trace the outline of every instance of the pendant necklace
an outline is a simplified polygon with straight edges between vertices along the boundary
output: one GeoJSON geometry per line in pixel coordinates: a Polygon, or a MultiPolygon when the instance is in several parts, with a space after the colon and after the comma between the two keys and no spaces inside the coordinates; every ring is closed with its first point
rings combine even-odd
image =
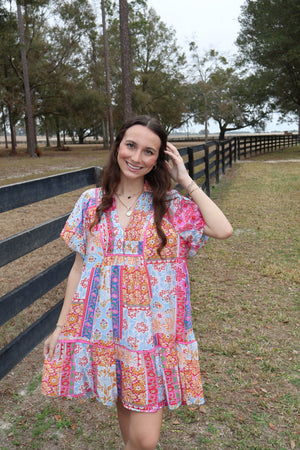
{"type": "MultiPolygon", "coordinates": [[[[125,213],[127,217],[129,217],[131,216],[133,211],[133,207],[135,206],[136,202],[136,200],[132,205],[128,206],[121,200],[120,195],[116,193],[116,195],[123,206],[127,209],[126,213],[125,213]]],[[[137,195],[141,192],[134,194],[133,195],[128,197],[128,199],[132,197],[133,196],[137,195]]]]}

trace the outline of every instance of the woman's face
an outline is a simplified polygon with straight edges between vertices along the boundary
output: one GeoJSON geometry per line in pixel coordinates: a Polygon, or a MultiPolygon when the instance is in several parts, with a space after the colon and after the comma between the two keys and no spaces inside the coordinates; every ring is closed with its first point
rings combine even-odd
{"type": "Polygon", "coordinates": [[[117,158],[118,163],[123,177],[133,180],[140,178],[144,178],[145,175],[151,171],[156,163],[161,145],[161,140],[155,133],[148,128],[142,125],[135,125],[127,129],[119,146],[117,158]]]}

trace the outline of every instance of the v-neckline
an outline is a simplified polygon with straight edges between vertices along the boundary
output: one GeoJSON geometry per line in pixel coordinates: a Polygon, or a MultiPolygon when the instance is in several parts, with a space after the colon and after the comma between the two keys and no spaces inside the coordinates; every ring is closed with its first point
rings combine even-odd
{"type": "Polygon", "coordinates": [[[125,228],[122,227],[120,221],[120,217],[116,202],[116,196],[115,194],[113,200],[113,204],[115,211],[115,220],[121,230],[123,235],[125,235],[124,234],[128,228],[131,222],[136,210],[136,208],[144,191],[139,195],[139,196],[136,201],[135,205],[132,211],[132,213],[129,217],[129,219],[125,228]]]}

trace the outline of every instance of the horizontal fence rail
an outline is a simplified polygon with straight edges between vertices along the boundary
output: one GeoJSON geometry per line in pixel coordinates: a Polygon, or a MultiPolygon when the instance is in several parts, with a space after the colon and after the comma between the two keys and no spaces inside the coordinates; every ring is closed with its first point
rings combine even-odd
{"type": "Polygon", "coordinates": [[[0,206],[0,212],[4,212],[13,209],[40,201],[72,191],[88,185],[97,184],[101,177],[101,168],[95,167],[91,167],[86,169],[74,171],[39,179],[28,181],[6,186],[0,187],[0,197],[1,201],[0,206]]]}
{"type": "Polygon", "coordinates": [[[0,252],[1,256],[0,263],[0,267],[7,264],[44,245],[58,238],[63,227],[67,219],[69,214],[67,214],[49,221],[25,231],[0,241],[0,252]]]}
{"type": "MultiPolygon", "coordinates": [[[[218,184],[220,175],[225,173],[227,168],[232,166],[235,161],[255,155],[281,149],[299,144],[299,135],[292,134],[284,135],[243,136],[233,137],[222,142],[212,141],[199,145],[186,147],[179,150],[190,176],[210,195],[211,185],[212,180],[218,184]]],[[[0,187],[0,212],[4,212],[84,187],[92,185],[100,186],[102,167],[91,167],[86,169],[75,171],[6,186],[0,187]]],[[[31,305],[61,282],[67,277],[74,260],[74,254],[70,254],[34,277],[0,298],[0,327],[31,305]]],[[[62,304],[62,299],[12,341],[0,350],[0,380],[42,341],[53,329],[57,320],[62,304]]],[[[32,251],[58,238],[68,215],[67,214],[0,241],[0,268],[32,251]]],[[[178,184],[176,189],[182,189],[178,184]]]]}

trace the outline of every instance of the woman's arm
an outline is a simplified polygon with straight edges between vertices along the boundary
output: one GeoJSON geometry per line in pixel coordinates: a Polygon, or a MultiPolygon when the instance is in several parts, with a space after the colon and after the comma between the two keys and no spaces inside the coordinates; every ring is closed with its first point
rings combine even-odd
{"type": "Polygon", "coordinates": [[[226,217],[219,208],[202,190],[190,177],[186,169],[182,158],[176,147],[169,143],[168,142],[165,152],[171,159],[173,164],[172,165],[167,162],[167,166],[171,177],[185,189],[199,208],[206,224],[203,232],[207,235],[219,239],[225,239],[231,236],[233,230],[231,225],[226,217]]]}
{"type": "Polygon", "coordinates": [[[76,253],[75,261],[69,274],[67,284],[65,296],[62,309],[57,323],[57,326],[54,331],[46,340],[44,346],[44,357],[50,359],[53,357],[56,345],[63,325],[70,310],[72,301],[73,298],[81,277],[83,265],[83,261],[82,256],[78,253],[76,253]]]}

